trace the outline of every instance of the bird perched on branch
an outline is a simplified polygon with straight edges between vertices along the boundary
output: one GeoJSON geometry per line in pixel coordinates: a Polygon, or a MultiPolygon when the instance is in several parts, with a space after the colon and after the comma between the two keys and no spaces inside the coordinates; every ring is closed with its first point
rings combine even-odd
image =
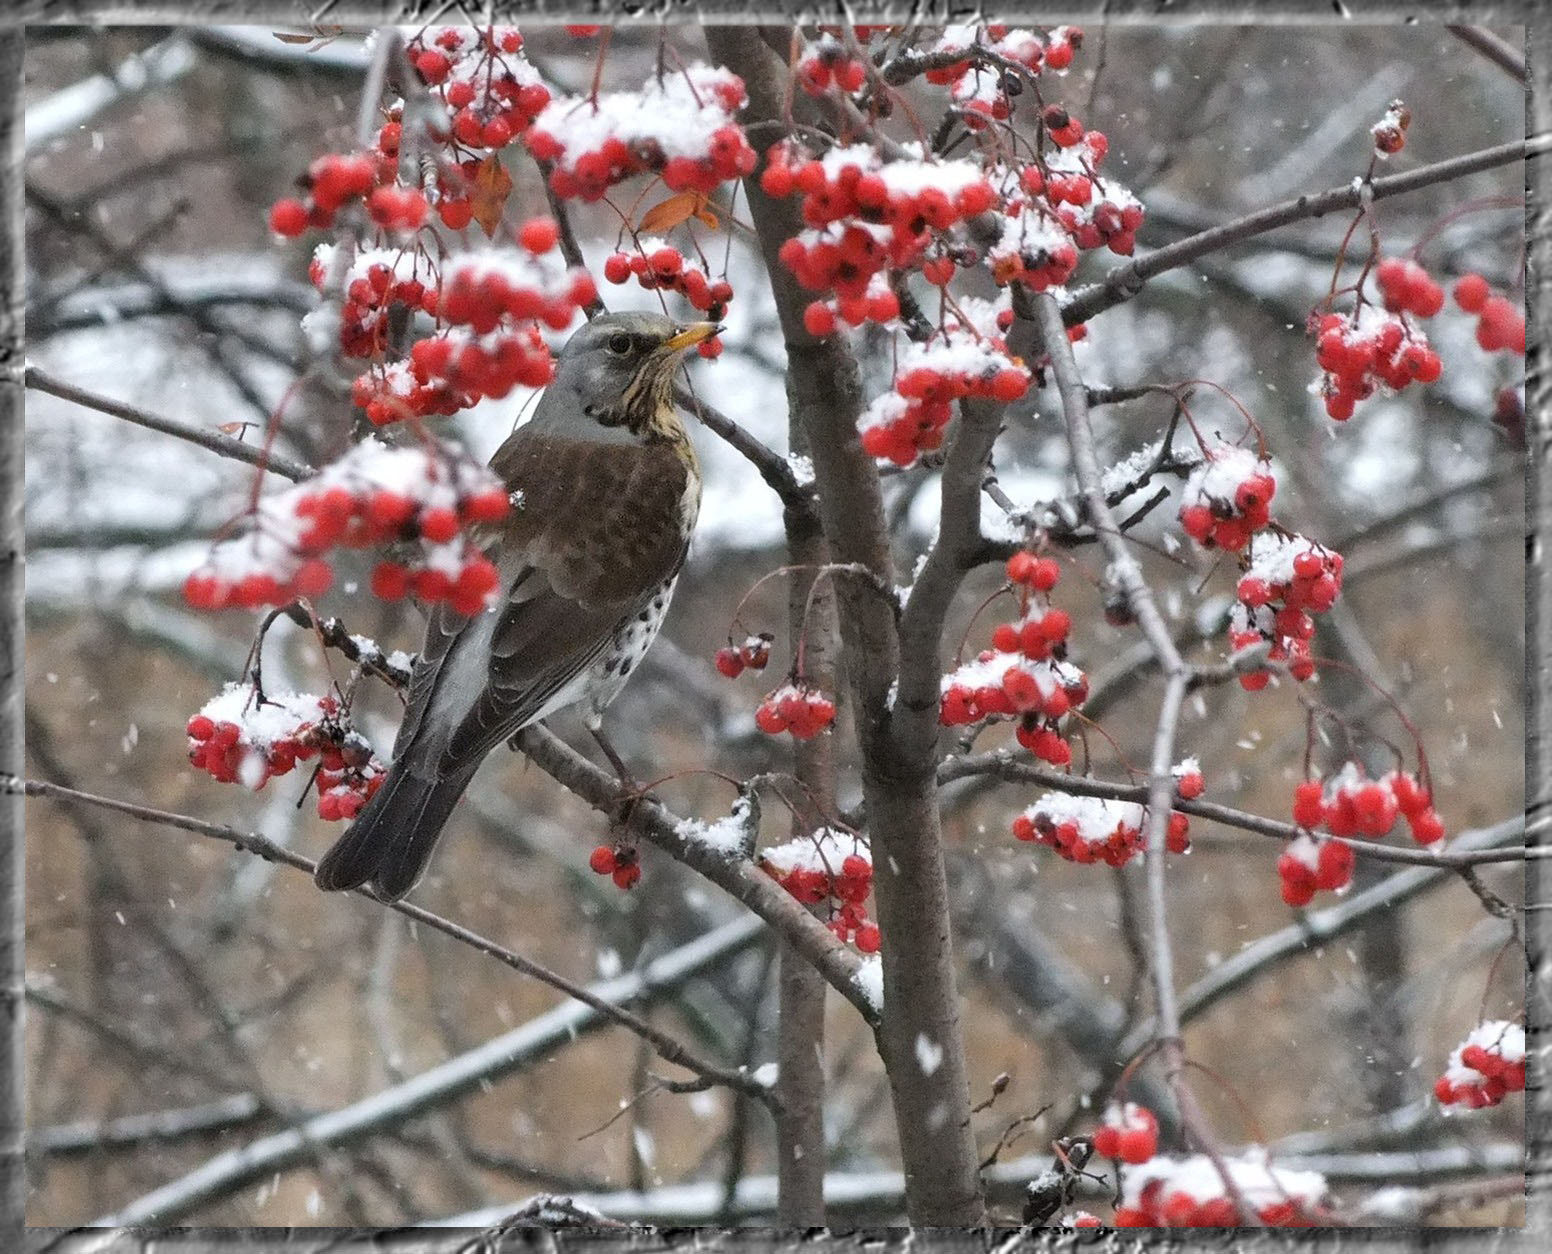
{"type": "Polygon", "coordinates": [[[575,333],[558,355],[555,374],[530,419],[504,442],[489,463],[510,491],[513,509],[478,539],[501,575],[495,607],[470,618],[441,603],[432,612],[387,777],[350,828],[319,862],[314,880],[325,891],[350,889],[368,882],[388,901],[403,897],[422,876],[442,828],[485,755],[515,733],[568,706],[578,705],[596,736],[604,709],[617,695],[655,638],[665,615],[698,513],[701,489],[698,460],[672,400],[672,383],[684,352],[717,332],[715,323],[678,324],[656,313],[623,313],[598,317],[575,333]]]}

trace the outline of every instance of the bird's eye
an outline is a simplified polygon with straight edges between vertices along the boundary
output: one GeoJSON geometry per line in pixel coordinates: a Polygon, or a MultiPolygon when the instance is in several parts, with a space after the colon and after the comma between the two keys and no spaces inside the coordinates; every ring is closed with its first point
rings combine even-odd
{"type": "Polygon", "coordinates": [[[614,354],[623,356],[629,353],[632,347],[632,339],[629,334],[622,332],[617,332],[609,337],[607,344],[608,350],[614,354]]]}

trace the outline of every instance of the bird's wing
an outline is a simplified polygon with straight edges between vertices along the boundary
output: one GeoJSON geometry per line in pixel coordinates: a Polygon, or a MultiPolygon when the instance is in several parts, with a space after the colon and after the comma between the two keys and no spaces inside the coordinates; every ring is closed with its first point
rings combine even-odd
{"type": "Polygon", "coordinates": [[[440,769],[444,771],[483,753],[535,718],[551,699],[602,657],[616,629],[639,610],[683,561],[685,546],[684,504],[690,474],[672,446],[608,444],[568,439],[524,426],[513,434],[491,462],[511,490],[522,494],[520,502],[489,546],[502,572],[506,597],[489,625],[439,608],[428,631],[426,679],[417,670],[404,735],[414,737],[438,705],[458,720],[442,746],[440,769]],[[464,665],[459,650],[489,642],[486,667],[464,665]]]}

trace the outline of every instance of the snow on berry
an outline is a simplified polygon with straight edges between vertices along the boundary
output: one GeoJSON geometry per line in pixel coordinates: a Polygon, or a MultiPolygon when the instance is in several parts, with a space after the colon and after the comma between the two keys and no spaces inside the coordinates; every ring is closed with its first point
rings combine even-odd
{"type": "MultiPolygon", "coordinates": [[[[1301,682],[1315,673],[1309,645],[1315,630],[1313,615],[1328,612],[1340,594],[1343,563],[1341,554],[1296,534],[1269,530],[1256,533],[1250,541],[1229,622],[1229,646],[1236,652],[1264,641],[1271,645],[1267,660],[1286,662],[1291,676],[1301,682]]],[[[1248,691],[1264,689],[1271,673],[1263,670],[1240,675],[1240,684],[1248,691]]]]}
{"type": "Polygon", "coordinates": [[[265,693],[262,698],[250,683],[229,683],[188,721],[189,761],[221,782],[238,782],[251,789],[260,789],[273,777],[289,773],[297,763],[319,756],[323,772],[333,774],[326,784],[321,775],[318,792],[322,817],[342,817],[325,813],[325,788],[345,786],[361,794],[355,809],[374,791],[383,769],[365,738],[351,729],[333,695],[265,693]]]}
{"type": "Polygon", "coordinates": [[[1316,891],[1342,892],[1350,884],[1355,863],[1354,851],[1340,840],[1315,838],[1302,834],[1286,845],[1276,864],[1284,903],[1292,907],[1301,907],[1310,903],[1316,891]]]}
{"type": "Polygon", "coordinates": [[[551,188],[560,198],[600,199],[613,184],[644,170],[658,173],[671,191],[695,190],[708,194],[723,182],[751,174],[758,160],[733,116],[747,100],[742,80],[729,70],[696,63],[649,80],[639,91],[602,92],[553,100],[538,116],[524,137],[535,158],[552,163],[551,188]]]}
{"type": "Polygon", "coordinates": [[[1172,767],[1171,773],[1174,779],[1177,796],[1184,800],[1193,800],[1201,796],[1204,790],[1204,780],[1199,761],[1194,755],[1183,759],[1172,767]]]}
{"type": "Polygon", "coordinates": [[[1405,819],[1417,844],[1436,843],[1446,832],[1432,805],[1431,792],[1417,776],[1394,769],[1377,779],[1370,779],[1359,764],[1348,761],[1342,769],[1324,781],[1304,780],[1295,788],[1293,814],[1296,824],[1310,830],[1322,825],[1331,834],[1342,837],[1383,838],[1391,832],[1398,817],[1405,819]]]}
{"type": "Polygon", "coordinates": [[[833,725],[836,709],[833,701],[820,691],[799,680],[789,680],[765,696],[755,713],[755,722],[760,731],[773,735],[789,731],[796,740],[809,740],[833,725]]]}
{"type": "Polygon", "coordinates": [[[1405,147],[1405,135],[1411,121],[1411,112],[1401,99],[1390,101],[1385,113],[1370,129],[1376,154],[1383,159],[1400,151],[1405,147]]]}
{"type": "Polygon", "coordinates": [[[1150,1109],[1131,1102],[1121,1103],[1112,1102],[1107,1108],[1092,1138],[1095,1152],[1103,1157],[1133,1164],[1142,1164],[1153,1158],[1157,1150],[1158,1138],[1158,1125],[1156,1117],[1150,1109]]]}
{"type": "Polygon", "coordinates": [[[867,66],[865,61],[853,58],[834,35],[823,34],[807,46],[796,67],[797,81],[805,92],[814,96],[822,96],[833,86],[845,93],[854,93],[860,90],[866,79],[867,66]]]}
{"type": "Polygon", "coordinates": [[[761,851],[758,856],[759,866],[798,901],[806,905],[829,904],[831,930],[842,943],[852,939],[863,953],[875,953],[879,947],[879,930],[867,917],[862,905],[872,888],[873,867],[869,845],[858,835],[825,827],[761,851]]]}
{"type": "Polygon", "coordinates": [[[1525,1087],[1525,1031],[1521,1025],[1505,1021],[1490,1021],[1478,1025],[1450,1055],[1445,1071],[1435,1083],[1434,1094],[1441,1106],[1475,1109],[1499,1104],[1507,1093],[1523,1091],[1525,1087]]]}
{"type": "MultiPolygon", "coordinates": [[[[1049,846],[1066,860],[1085,864],[1101,861],[1118,868],[1145,850],[1145,807],[1138,803],[1050,792],[1013,819],[1012,829],[1016,840],[1049,846]]],[[[1185,815],[1175,812],[1170,813],[1165,844],[1169,852],[1182,853],[1189,850],[1189,824],[1185,815]]]]}
{"type": "Polygon", "coordinates": [[[1316,360],[1324,374],[1312,385],[1312,390],[1323,397],[1327,413],[1335,421],[1345,421],[1352,416],[1356,403],[1377,393],[1399,392],[1414,381],[1428,384],[1437,381],[1442,372],[1441,363],[1422,330],[1408,321],[1405,314],[1390,312],[1376,305],[1364,302],[1353,314],[1329,313],[1312,322],[1317,341],[1316,360]]]}
{"type": "Polygon", "coordinates": [[[516,27],[498,25],[486,27],[428,26],[411,38],[406,47],[407,57],[425,83],[446,105],[450,119],[450,139],[466,149],[502,149],[525,130],[550,102],[551,94],[522,52],[523,39],[516,27]]]}
{"type": "MultiPolygon", "coordinates": [[[[1237,1226],[1240,1220],[1219,1168],[1205,1153],[1183,1158],[1157,1157],[1124,1173],[1122,1195],[1113,1219],[1116,1227],[1156,1227],[1237,1226]]],[[[1308,1226],[1319,1218],[1328,1199],[1328,1187],[1322,1174],[1271,1165],[1264,1149],[1257,1147],[1241,1157],[1220,1160],[1236,1191],[1266,1226],[1308,1226]]]]}
{"type": "Polygon", "coordinates": [[[325,554],[333,547],[364,548],[400,541],[418,541],[418,553],[412,563],[381,562],[372,580],[374,594],[391,600],[412,593],[427,602],[448,601],[459,613],[476,614],[492,600],[498,581],[495,568],[464,533],[465,526],[498,521],[512,507],[500,478],[451,445],[433,441],[394,449],[370,438],[308,480],[258,500],[245,533],[215,543],[202,566],[185,580],[184,595],[198,609],[255,608],[323,594],[333,579],[325,554]]]}
{"type": "Polygon", "coordinates": [[[1220,442],[1204,448],[1204,460],[1192,471],[1183,488],[1179,515],[1182,528],[1201,545],[1238,552],[1249,543],[1252,535],[1270,522],[1269,504],[1277,488],[1270,461],[1248,449],[1220,442]]]}

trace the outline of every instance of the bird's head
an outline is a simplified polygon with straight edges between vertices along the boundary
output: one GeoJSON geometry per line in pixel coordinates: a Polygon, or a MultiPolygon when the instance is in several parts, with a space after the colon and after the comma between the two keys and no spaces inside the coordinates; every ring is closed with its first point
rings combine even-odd
{"type": "Polygon", "coordinates": [[[673,378],[685,351],[715,335],[721,327],[711,322],[679,323],[657,312],[626,312],[599,316],[578,330],[558,353],[555,375],[534,415],[535,423],[563,423],[572,431],[603,428],[620,436],[678,435],[680,429],[671,398],[673,378]]]}

